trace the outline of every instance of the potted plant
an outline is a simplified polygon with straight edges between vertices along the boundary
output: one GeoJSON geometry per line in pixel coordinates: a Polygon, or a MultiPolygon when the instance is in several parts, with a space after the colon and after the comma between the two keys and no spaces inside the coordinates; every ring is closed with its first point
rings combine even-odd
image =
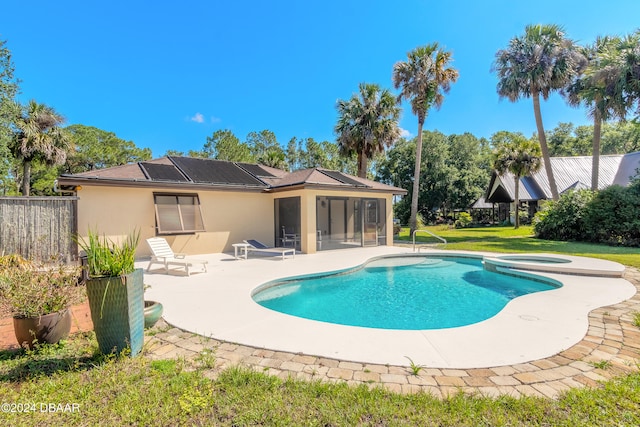
{"type": "MultiPolygon", "coordinates": [[[[144,299],[144,327],[145,329],[153,327],[158,321],[161,317],[163,312],[163,306],[160,302],[144,299]]],[[[150,285],[144,285],[144,290],[150,287],[150,285]]]]}
{"type": "Polygon", "coordinates": [[[0,256],[0,297],[12,312],[16,339],[20,345],[32,348],[35,343],[56,343],[68,336],[71,328],[71,315],[70,306],[79,300],[79,294],[77,286],[80,275],[80,268],[59,263],[48,265],[40,265],[25,260],[18,255],[0,256]]]}
{"type": "Polygon", "coordinates": [[[158,321],[161,317],[163,312],[163,306],[160,302],[149,300],[144,300],[144,325],[145,329],[153,327],[158,321]]]}
{"type": "Polygon", "coordinates": [[[78,239],[79,246],[85,252],[87,273],[86,286],[91,315],[100,351],[104,353],[119,352],[129,347],[131,356],[135,356],[141,351],[144,338],[144,326],[143,273],[141,268],[136,269],[134,265],[136,248],[139,241],[139,232],[130,233],[121,243],[117,243],[93,231],[89,230],[87,239],[78,239]]]}

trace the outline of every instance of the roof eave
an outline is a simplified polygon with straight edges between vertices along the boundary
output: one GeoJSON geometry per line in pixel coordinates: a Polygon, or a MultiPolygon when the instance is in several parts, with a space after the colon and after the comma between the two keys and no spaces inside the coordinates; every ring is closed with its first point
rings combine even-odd
{"type": "Polygon", "coordinates": [[[286,185],[272,187],[269,191],[272,192],[282,192],[303,189],[318,189],[340,191],[363,192],[368,192],[381,193],[397,195],[404,195],[408,194],[407,190],[397,188],[393,190],[389,189],[383,189],[364,186],[360,187],[356,187],[347,185],[323,184],[321,183],[295,183],[286,185]]]}
{"type": "Polygon", "coordinates": [[[264,186],[234,185],[226,184],[184,182],[156,181],[129,179],[105,178],[104,177],[96,178],[87,177],[67,176],[62,175],[58,179],[59,185],[78,185],[89,184],[93,186],[139,187],[150,188],[164,188],[177,189],[202,190],[236,191],[253,192],[264,192],[268,190],[268,187],[264,186]]]}

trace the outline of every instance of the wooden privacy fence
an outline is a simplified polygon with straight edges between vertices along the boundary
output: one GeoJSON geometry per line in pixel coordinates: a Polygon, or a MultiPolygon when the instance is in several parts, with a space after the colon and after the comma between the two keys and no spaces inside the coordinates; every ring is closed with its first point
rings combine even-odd
{"type": "Polygon", "coordinates": [[[5,254],[17,253],[28,259],[43,261],[49,260],[53,257],[60,257],[64,260],[69,261],[77,258],[77,246],[72,237],[77,233],[77,197],[0,197],[0,254],[5,254]]]}

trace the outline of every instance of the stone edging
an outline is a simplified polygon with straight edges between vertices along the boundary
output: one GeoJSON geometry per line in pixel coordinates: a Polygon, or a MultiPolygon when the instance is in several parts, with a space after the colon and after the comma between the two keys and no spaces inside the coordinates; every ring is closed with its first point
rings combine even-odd
{"type": "Polygon", "coordinates": [[[197,365],[206,360],[215,361],[214,366],[206,371],[206,375],[213,378],[224,368],[235,365],[247,366],[257,371],[284,378],[291,377],[308,380],[317,380],[381,386],[391,391],[403,393],[428,392],[440,398],[460,392],[492,396],[507,395],[517,397],[522,395],[555,398],[562,392],[575,387],[600,387],[599,382],[640,370],[640,328],[633,324],[633,313],[640,310],[640,271],[627,267],[624,278],[634,284],[638,292],[630,299],[620,303],[596,309],[589,314],[589,326],[587,334],[579,343],[554,356],[526,363],[488,368],[464,369],[439,369],[424,367],[415,375],[409,367],[347,362],[329,358],[275,351],[230,343],[204,337],[174,328],[145,337],[145,354],[152,359],[163,359],[183,357],[197,365]],[[211,357],[205,357],[207,350],[211,357]]]}

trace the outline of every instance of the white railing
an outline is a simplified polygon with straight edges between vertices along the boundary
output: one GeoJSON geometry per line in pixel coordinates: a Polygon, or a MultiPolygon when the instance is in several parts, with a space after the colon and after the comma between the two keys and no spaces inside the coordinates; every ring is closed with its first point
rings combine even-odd
{"type": "Polygon", "coordinates": [[[417,232],[423,232],[427,233],[432,236],[444,243],[445,247],[447,243],[446,239],[445,239],[426,229],[417,229],[419,230],[414,230],[412,234],[413,242],[413,250],[415,253],[416,249],[416,240],[415,240],[417,232]]]}

